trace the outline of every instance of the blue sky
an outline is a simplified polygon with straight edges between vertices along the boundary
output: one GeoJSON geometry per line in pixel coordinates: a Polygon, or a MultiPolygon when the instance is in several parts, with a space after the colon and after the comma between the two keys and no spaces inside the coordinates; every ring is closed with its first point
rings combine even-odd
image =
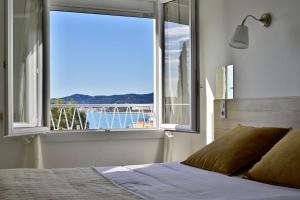
{"type": "Polygon", "coordinates": [[[61,97],[73,94],[104,95],[135,93],[140,94],[153,92],[153,20],[140,18],[111,16],[103,15],[62,12],[51,11],[51,39],[51,97],[61,97]]]}

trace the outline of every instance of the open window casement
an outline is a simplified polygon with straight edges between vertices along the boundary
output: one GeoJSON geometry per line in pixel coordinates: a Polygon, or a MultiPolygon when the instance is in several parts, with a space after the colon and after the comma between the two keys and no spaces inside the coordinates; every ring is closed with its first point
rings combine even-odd
{"type": "Polygon", "coordinates": [[[195,0],[161,0],[159,7],[160,30],[159,32],[160,38],[161,58],[160,65],[161,63],[162,91],[161,106],[162,114],[161,127],[165,129],[183,131],[194,132],[198,131],[197,114],[198,83],[197,78],[197,59],[196,10],[197,6],[195,0]]]}
{"type": "Polygon", "coordinates": [[[48,53],[48,11],[47,0],[5,0],[6,22],[6,61],[4,65],[6,72],[6,102],[5,123],[6,127],[5,136],[18,136],[38,134],[48,132],[48,126],[49,90],[48,75],[49,70],[48,53]]]}

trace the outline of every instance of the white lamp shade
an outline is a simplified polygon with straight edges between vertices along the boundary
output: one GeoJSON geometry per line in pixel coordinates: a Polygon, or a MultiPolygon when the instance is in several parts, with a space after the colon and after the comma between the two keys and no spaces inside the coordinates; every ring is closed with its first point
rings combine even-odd
{"type": "Polygon", "coordinates": [[[232,48],[241,49],[247,49],[249,46],[249,40],[248,27],[244,25],[239,25],[236,29],[234,34],[232,38],[230,43],[229,44],[232,48]]]}

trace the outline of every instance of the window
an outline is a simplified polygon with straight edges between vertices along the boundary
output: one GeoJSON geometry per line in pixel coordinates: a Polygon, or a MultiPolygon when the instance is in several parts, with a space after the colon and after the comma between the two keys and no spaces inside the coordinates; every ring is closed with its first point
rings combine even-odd
{"type": "Polygon", "coordinates": [[[141,129],[155,128],[156,117],[153,104],[154,59],[153,55],[154,47],[154,19],[141,17],[116,16],[97,14],[55,11],[50,11],[51,67],[50,79],[51,103],[51,130],[92,130],[115,129],[141,129]]]}
{"type": "Polygon", "coordinates": [[[6,38],[7,43],[6,64],[7,95],[6,116],[6,135],[17,135],[26,133],[31,134],[44,132],[48,130],[47,126],[47,116],[43,114],[44,112],[44,108],[47,107],[47,101],[43,101],[46,94],[44,92],[47,86],[46,79],[43,79],[44,73],[47,69],[47,59],[43,55],[46,51],[44,47],[45,43],[45,35],[42,34],[46,17],[43,12],[44,5],[43,1],[35,0],[15,0],[11,1],[6,1],[6,11],[7,15],[6,28],[7,37],[6,38]]]}
{"type": "Polygon", "coordinates": [[[197,72],[196,47],[197,43],[195,39],[195,7],[196,9],[195,1],[187,0],[172,0],[162,4],[162,13],[163,18],[162,25],[163,28],[162,33],[162,46],[164,56],[162,61],[163,71],[163,117],[162,122],[175,129],[182,130],[197,130],[197,72]]]}
{"type": "Polygon", "coordinates": [[[8,136],[41,133],[64,130],[93,130],[137,128],[170,128],[178,130],[191,131],[197,131],[197,75],[196,0],[165,0],[156,8],[156,1],[110,0],[93,0],[86,2],[81,1],[74,5],[69,1],[51,1],[52,12],[48,9],[48,0],[6,0],[6,27],[7,45],[6,68],[7,87],[6,132],[8,136]],[[69,17],[74,26],[67,25],[69,17]],[[125,33],[126,29],[137,33],[125,33]],[[59,32],[57,28],[59,23],[62,28],[59,32]],[[48,21],[51,14],[51,27],[48,21]],[[106,32],[108,37],[100,36],[106,32]],[[49,43],[49,36],[54,43],[49,43]],[[135,44],[141,48],[134,49],[135,44]],[[107,23],[101,26],[100,21],[107,23]],[[64,32],[63,28],[70,28],[64,32]],[[159,20],[156,24],[156,15],[159,20]],[[116,70],[110,69],[116,66],[116,70]],[[115,21],[119,23],[116,27],[115,21]],[[83,36],[78,37],[81,32],[83,36]],[[94,25],[99,23],[99,27],[94,25]],[[118,64],[113,65],[109,62],[118,64]]]}

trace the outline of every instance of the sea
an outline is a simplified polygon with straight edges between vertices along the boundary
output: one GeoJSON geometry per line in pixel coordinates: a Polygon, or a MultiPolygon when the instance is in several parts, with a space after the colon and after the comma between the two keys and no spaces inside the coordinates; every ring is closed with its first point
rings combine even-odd
{"type": "Polygon", "coordinates": [[[114,129],[131,128],[133,124],[134,124],[139,121],[147,121],[152,117],[148,114],[136,113],[108,113],[90,112],[87,112],[88,129],[114,129]]]}

